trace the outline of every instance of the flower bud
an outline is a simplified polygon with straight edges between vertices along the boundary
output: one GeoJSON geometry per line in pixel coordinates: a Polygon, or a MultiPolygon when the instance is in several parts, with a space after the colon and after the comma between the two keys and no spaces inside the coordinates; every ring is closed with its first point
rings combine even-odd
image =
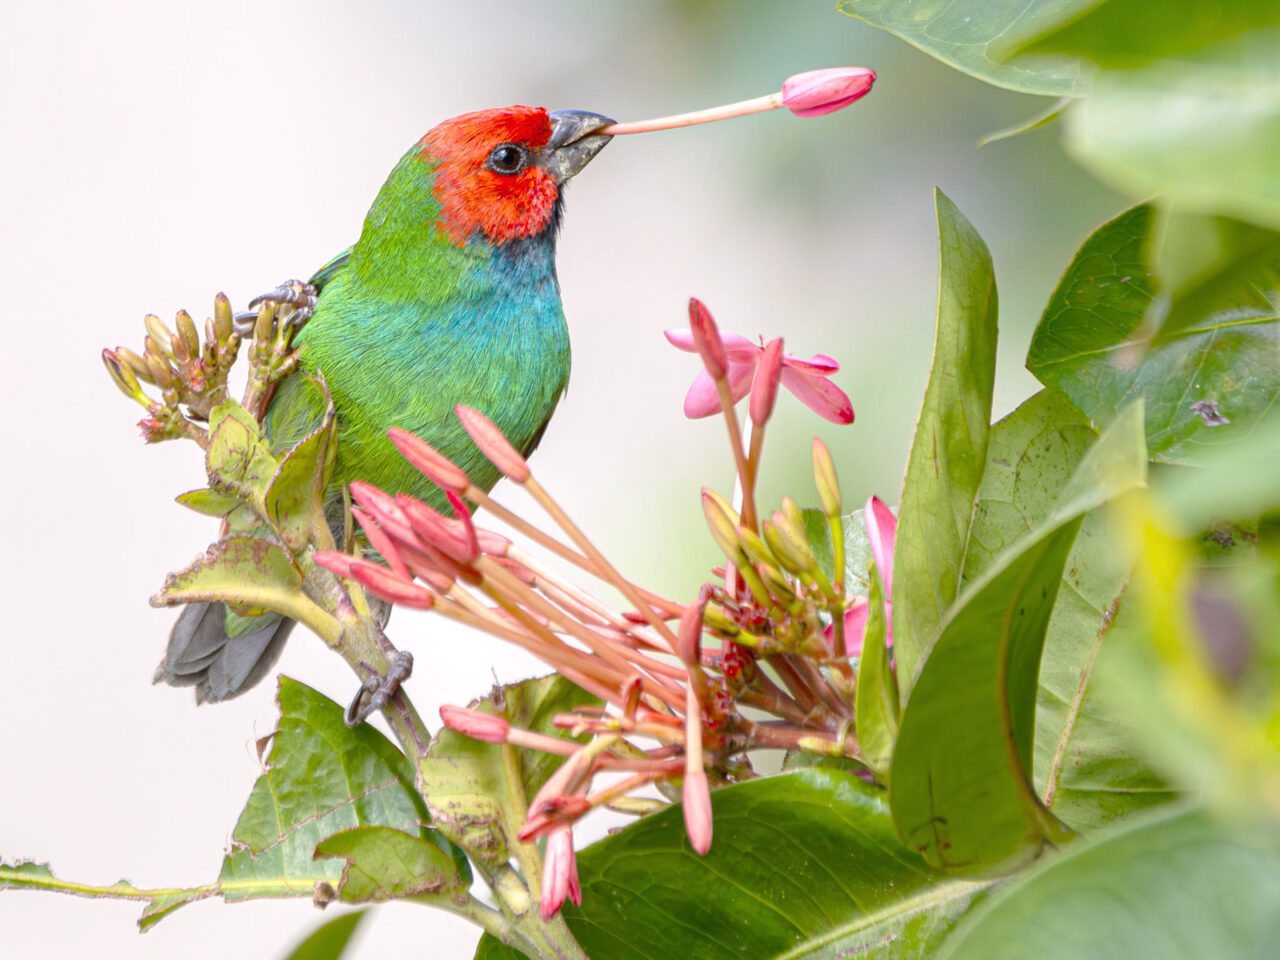
{"type": "Polygon", "coordinates": [[[749,414],[756,427],[762,427],[771,416],[775,403],[783,365],[783,338],[775,338],[766,345],[756,367],[751,388],[749,404],[749,414]]]}
{"type": "Polygon", "coordinates": [[[696,298],[689,298],[689,311],[691,332],[697,349],[706,369],[712,378],[719,380],[725,378],[728,370],[728,358],[717,326],[710,312],[702,302],[696,298]]]}
{"type": "Polygon", "coordinates": [[[407,580],[412,577],[392,538],[381,528],[370,514],[357,506],[351,509],[352,516],[356,519],[373,549],[383,558],[397,575],[407,580]]]}
{"type": "Polygon", "coordinates": [[[124,347],[118,347],[113,351],[117,358],[128,366],[139,380],[148,383],[152,382],[150,370],[144,359],[132,350],[124,347]]]}
{"type": "Polygon", "coordinates": [[[107,371],[118,388],[125,396],[145,406],[147,405],[147,399],[140,386],[130,366],[122,361],[116,353],[108,349],[103,349],[102,358],[107,371]]]}
{"type": "Polygon", "coordinates": [[[581,904],[581,892],[573,846],[572,831],[567,827],[562,827],[551,832],[547,837],[540,904],[540,913],[543,920],[548,921],[559,911],[566,897],[576,904],[581,904]]]}
{"type": "Polygon", "coordinates": [[[702,494],[702,501],[704,512],[711,534],[727,557],[731,559],[737,558],[742,553],[737,534],[737,518],[719,495],[704,487],[702,494]]]}
{"type": "Polygon", "coordinates": [[[446,490],[446,496],[461,526],[461,535],[465,543],[468,554],[466,560],[460,562],[473,563],[480,553],[480,548],[471,513],[465,502],[453,490],[446,490]]]}
{"type": "Polygon", "coordinates": [[[524,457],[510,443],[495,424],[481,412],[464,405],[458,405],[454,409],[465,430],[482,453],[507,477],[518,483],[524,484],[531,475],[524,457]]]}
{"type": "Polygon", "coordinates": [[[444,725],[449,729],[474,739],[493,744],[506,744],[511,725],[503,718],[472,709],[449,705],[442,705],[439,712],[444,725]]]}
{"type": "Polygon", "coordinates": [[[418,542],[409,519],[394,498],[373,485],[358,481],[350,483],[349,488],[352,498],[371,515],[380,527],[396,539],[413,545],[418,542]]]}
{"type": "Polygon", "coordinates": [[[149,336],[156,346],[155,353],[167,352],[166,346],[169,342],[172,334],[155,314],[147,314],[144,319],[144,325],[149,336]]]}
{"type": "Polygon", "coordinates": [[[706,855],[711,846],[713,831],[713,819],[708,780],[704,769],[699,765],[696,769],[686,770],[682,791],[682,802],[685,826],[692,848],[700,855],[706,855]]]}
{"type": "Polygon", "coordinates": [[[399,577],[382,565],[361,559],[353,559],[350,564],[348,578],[358,582],[376,596],[389,602],[420,609],[429,609],[435,605],[435,596],[430,590],[413,582],[399,577]]]}
{"type": "Polygon", "coordinates": [[[477,555],[477,549],[471,539],[467,537],[456,521],[452,521],[421,501],[403,494],[396,497],[396,502],[409,521],[415,538],[437,551],[450,561],[463,567],[469,567],[477,555]]]}
{"type": "Polygon", "coordinates": [[[462,494],[470,485],[469,478],[463,470],[425,441],[413,434],[399,428],[390,428],[387,434],[393,444],[403,457],[442,490],[452,490],[462,494]]]}
{"type": "Polygon", "coordinates": [[[696,600],[687,605],[680,619],[677,637],[678,641],[677,653],[682,661],[693,669],[701,666],[701,639],[703,624],[703,617],[709,595],[709,587],[704,584],[696,600]]]}
{"type": "Polygon", "coordinates": [[[178,337],[183,345],[187,356],[198,356],[200,349],[200,340],[198,331],[192,318],[186,310],[180,310],[176,315],[176,324],[178,337]]]}
{"type": "Polygon", "coordinates": [[[837,111],[852,103],[869,93],[876,79],[874,71],[861,67],[843,67],[807,71],[789,77],[782,86],[783,105],[798,117],[814,117],[837,111]]]}
{"type": "Polygon", "coordinates": [[[812,574],[817,568],[816,559],[803,539],[797,537],[786,517],[778,510],[771,515],[771,521],[765,522],[762,526],[765,541],[784,567],[795,575],[812,574]]]}
{"type": "Polygon", "coordinates": [[[219,344],[224,344],[232,337],[234,317],[230,302],[225,293],[220,292],[215,296],[214,307],[213,328],[216,339],[219,344]]]}
{"type": "Polygon", "coordinates": [[[829,519],[838,519],[842,512],[842,500],[837,475],[829,450],[820,438],[814,437],[812,454],[815,483],[823,511],[829,519]]]}

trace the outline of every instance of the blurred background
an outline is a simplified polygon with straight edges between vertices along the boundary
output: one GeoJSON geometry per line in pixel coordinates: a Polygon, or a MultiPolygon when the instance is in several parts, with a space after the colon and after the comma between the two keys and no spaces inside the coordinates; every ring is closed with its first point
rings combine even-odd
{"type": "MultiPolygon", "coordinates": [[[[214,880],[232,828],[259,770],[252,743],[275,725],[270,682],[229,704],[195,709],[190,691],[149,685],[174,614],[150,609],[146,597],[215,536],[213,525],[170,501],[204,479],[198,452],[190,443],[143,447],[133,424],[141,414],[112,388],[98,357],[103,346],[140,345],[144,313],[207,315],[218,289],[238,306],[287,277],[304,277],[357,236],[365,211],[395,159],[434,122],[465,111],[516,102],[599,111],[627,121],[769,93],[791,72],[828,65],[869,65],[880,73],[874,94],[845,112],[806,122],[782,113],[616,141],[572,186],[558,263],[575,352],[572,385],[534,462],[544,482],[633,578],[679,598],[690,595],[717,554],[702,528],[698,486],[730,487],[730,462],[719,421],[685,421],[680,402],[698,361],[667,346],[660,331],[685,324],[686,297],[704,298],[726,330],[785,337],[789,353],[834,355],[858,415],[853,427],[832,428],[787,397],[770,432],[761,501],[814,500],[807,455],[815,431],[832,446],[850,505],[875,492],[894,503],[929,361],[937,268],[931,189],[941,186],[978,227],[994,253],[1002,305],[996,415],[1003,415],[1034,390],[1022,360],[1041,307],[1083,235],[1124,203],[1062,156],[1052,130],[977,150],[979,136],[1039,111],[1043,101],[986,87],[833,10],[831,0],[601,4],[592,0],[212,3],[137,2],[0,5],[0,103],[7,146],[0,154],[2,498],[9,506],[9,545],[0,561],[7,599],[0,653],[0,856],[48,860],[61,877],[103,884],[124,875],[141,886],[193,885],[214,880]]],[[[0,892],[0,934],[8,957],[280,957],[321,917],[305,902],[192,905],[140,938],[134,926],[139,905],[0,892]]],[[[427,617],[397,616],[391,636],[418,658],[409,688],[425,716],[538,669],[506,646],[427,617]]],[[[395,904],[365,923],[354,955],[369,958],[420,942],[432,957],[470,957],[476,930],[441,913],[395,904]]],[[[278,668],[345,703],[354,678],[317,640],[297,632],[278,668]]],[[[503,484],[499,498],[523,507],[523,498],[503,484]]]]}

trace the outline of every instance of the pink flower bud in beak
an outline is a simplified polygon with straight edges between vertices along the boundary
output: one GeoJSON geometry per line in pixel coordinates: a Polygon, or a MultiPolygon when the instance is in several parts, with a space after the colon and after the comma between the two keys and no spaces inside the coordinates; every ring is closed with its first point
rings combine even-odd
{"type": "Polygon", "coordinates": [[[795,115],[801,117],[815,117],[840,110],[869,93],[876,79],[874,71],[861,67],[844,67],[820,69],[796,74],[786,80],[782,86],[783,104],[795,115]]]}

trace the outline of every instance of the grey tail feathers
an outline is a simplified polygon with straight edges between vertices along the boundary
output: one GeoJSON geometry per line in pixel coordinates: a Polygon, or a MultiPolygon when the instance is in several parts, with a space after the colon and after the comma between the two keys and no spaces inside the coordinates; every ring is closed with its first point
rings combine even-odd
{"type": "Polygon", "coordinates": [[[217,702],[233,698],[253,687],[268,673],[278,658],[296,622],[273,614],[258,617],[262,625],[240,636],[229,637],[227,631],[227,609],[222,603],[194,603],[185,606],[171,631],[165,656],[156,671],[153,682],[163,682],[175,686],[195,685],[197,703],[217,702]]]}

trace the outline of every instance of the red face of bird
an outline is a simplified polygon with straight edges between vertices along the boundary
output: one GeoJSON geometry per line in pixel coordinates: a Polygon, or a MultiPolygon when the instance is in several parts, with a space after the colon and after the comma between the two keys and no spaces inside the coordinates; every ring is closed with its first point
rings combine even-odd
{"type": "Polygon", "coordinates": [[[581,170],[612,138],[594,132],[614,122],[607,117],[582,111],[549,112],[544,109],[517,105],[461,115],[438,125],[422,137],[420,159],[435,165],[433,193],[442,210],[439,226],[460,246],[479,230],[493,245],[536,236],[550,226],[563,184],[581,170]]]}

